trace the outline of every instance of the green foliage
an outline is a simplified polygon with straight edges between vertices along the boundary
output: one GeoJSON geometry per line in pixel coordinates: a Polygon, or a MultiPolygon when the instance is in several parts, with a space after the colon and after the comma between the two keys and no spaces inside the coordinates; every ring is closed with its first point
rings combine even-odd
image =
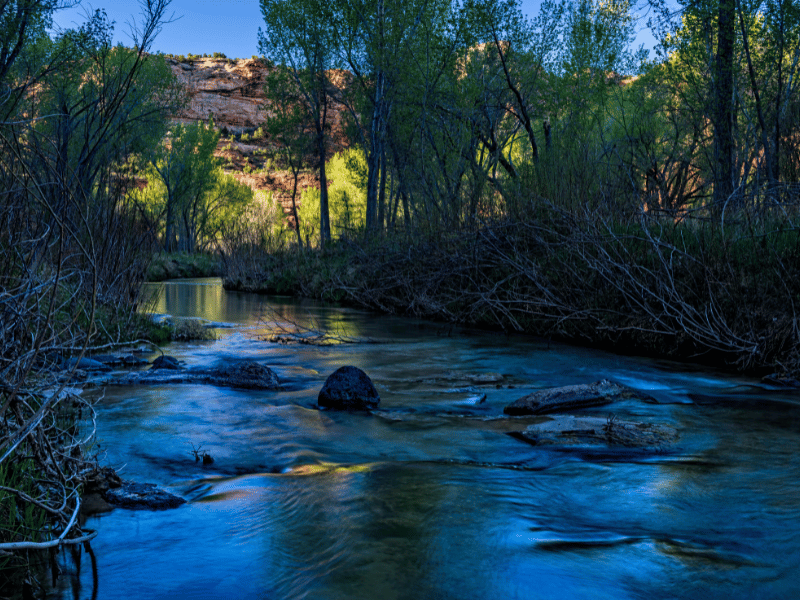
{"type": "Polygon", "coordinates": [[[233,176],[223,173],[214,154],[220,135],[211,123],[195,123],[188,125],[177,125],[155,154],[147,171],[148,181],[147,187],[133,194],[153,221],[160,223],[166,248],[175,248],[190,252],[213,243],[218,233],[226,221],[238,219],[252,199],[252,191],[248,186],[240,184],[233,176]]]}
{"type": "MultiPolygon", "coordinates": [[[[0,490],[0,543],[11,542],[28,539],[39,541],[46,535],[44,531],[47,518],[47,512],[32,504],[22,502],[19,496],[4,490],[0,490]]],[[[14,455],[0,464],[0,486],[10,489],[16,489],[32,498],[40,495],[35,482],[38,476],[35,461],[18,456],[14,455]]]]}
{"type": "MultiPolygon", "coordinates": [[[[328,163],[330,209],[332,234],[335,238],[356,236],[365,227],[366,205],[366,185],[367,165],[363,151],[356,149],[349,149],[335,155],[328,163]]],[[[318,222],[319,208],[319,191],[313,188],[308,188],[302,192],[299,211],[302,235],[305,240],[318,241],[318,230],[314,224],[318,222]]]]}

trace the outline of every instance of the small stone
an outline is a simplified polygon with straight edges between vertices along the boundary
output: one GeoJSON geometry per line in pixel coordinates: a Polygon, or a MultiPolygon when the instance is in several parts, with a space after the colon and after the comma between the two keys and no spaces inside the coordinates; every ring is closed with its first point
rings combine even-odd
{"type": "Polygon", "coordinates": [[[123,481],[120,487],[107,490],[103,495],[104,499],[111,505],[132,509],[146,509],[157,510],[177,507],[186,502],[183,498],[160,489],[153,483],[140,483],[128,481],[123,481]]]}
{"type": "Polygon", "coordinates": [[[75,358],[68,359],[63,363],[62,368],[64,370],[70,370],[75,369],[83,371],[102,372],[107,372],[111,370],[111,368],[102,362],[85,357],[84,357],[79,360],[75,358]]]}

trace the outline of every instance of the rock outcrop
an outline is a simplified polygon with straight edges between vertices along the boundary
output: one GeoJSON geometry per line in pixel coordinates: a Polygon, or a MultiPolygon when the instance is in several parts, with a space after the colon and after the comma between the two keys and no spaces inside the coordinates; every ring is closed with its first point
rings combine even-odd
{"type": "Polygon", "coordinates": [[[218,125],[239,132],[260,126],[265,120],[264,107],[266,103],[264,88],[265,79],[271,67],[256,59],[236,60],[210,58],[206,58],[187,62],[179,62],[173,59],[167,59],[178,81],[187,91],[189,102],[177,118],[186,121],[206,120],[212,115],[218,125]]]}
{"type": "Polygon", "coordinates": [[[328,377],[318,396],[318,405],[322,408],[341,410],[369,410],[377,407],[380,400],[377,390],[371,380],[363,370],[353,366],[342,366],[328,377]]]}
{"type": "MultiPolygon", "coordinates": [[[[172,120],[179,122],[207,121],[211,116],[222,133],[215,155],[223,161],[225,171],[231,174],[241,183],[250,187],[255,191],[269,191],[282,206],[288,222],[293,223],[290,211],[293,180],[289,171],[275,170],[275,162],[269,158],[275,154],[274,144],[261,129],[270,113],[270,104],[265,91],[266,78],[275,67],[260,59],[203,58],[180,61],[169,57],[167,61],[178,81],[186,91],[188,103],[172,120]]],[[[328,153],[330,157],[347,146],[345,131],[345,110],[340,103],[332,101],[328,109],[328,153]]],[[[329,96],[334,99],[344,88],[352,76],[346,71],[332,70],[327,72],[330,83],[329,96]]],[[[302,171],[299,176],[298,189],[319,188],[319,180],[316,169],[302,171]]],[[[313,162],[313,156],[309,155],[306,162],[313,162]]]]}
{"type": "MultiPolygon", "coordinates": [[[[217,126],[233,134],[251,133],[264,124],[269,113],[269,103],[265,90],[266,79],[275,67],[260,59],[203,58],[182,62],[168,57],[168,62],[179,84],[187,91],[188,103],[174,119],[182,122],[205,121],[213,117],[217,126]]],[[[342,134],[344,110],[337,103],[331,103],[328,115],[332,138],[336,141],[342,134]]],[[[327,72],[331,87],[331,95],[334,96],[347,85],[351,75],[345,71],[332,70],[327,72]]],[[[261,144],[248,144],[238,139],[236,143],[242,152],[247,153],[259,149],[261,144]]]]}

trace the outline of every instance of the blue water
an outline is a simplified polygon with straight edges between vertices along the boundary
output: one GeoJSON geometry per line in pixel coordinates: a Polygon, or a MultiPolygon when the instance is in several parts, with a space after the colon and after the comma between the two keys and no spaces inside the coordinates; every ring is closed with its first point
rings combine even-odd
{"type": "Polygon", "coordinates": [[[176,316],[195,316],[236,326],[218,330],[218,341],[174,344],[164,350],[193,366],[251,357],[275,370],[284,388],[279,391],[252,392],[199,385],[109,388],[97,403],[99,448],[125,478],[156,483],[190,500],[180,508],[165,511],[117,510],[87,520],[100,534],[76,562],[68,559],[56,594],[63,598],[253,598],[341,600],[442,599],[547,599],[800,598],[800,399],[797,393],[770,389],[754,380],[677,364],[614,355],[542,341],[295,301],[224,291],[217,280],[162,284],[154,310],[176,316]],[[529,445],[509,436],[535,419],[502,417],[503,406],[538,388],[596,381],[605,377],[650,394],[652,401],[628,400],[580,413],[668,424],[681,433],[675,448],[653,455],[594,455],[529,445]],[[377,415],[320,412],[315,399],[327,375],[346,363],[368,372],[382,396],[377,415]],[[290,320],[326,330],[352,342],[322,347],[268,342],[276,321],[291,330],[290,320]],[[194,460],[192,449],[199,446],[215,460],[207,467],[194,460]],[[499,374],[492,383],[475,383],[476,375],[499,374]]]}

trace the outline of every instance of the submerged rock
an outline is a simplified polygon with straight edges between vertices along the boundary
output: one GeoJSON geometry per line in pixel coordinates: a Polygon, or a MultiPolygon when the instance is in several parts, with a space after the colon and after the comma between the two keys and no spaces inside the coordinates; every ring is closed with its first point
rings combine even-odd
{"type": "Polygon", "coordinates": [[[120,385],[135,385],[190,384],[205,384],[246,389],[263,390],[271,390],[279,387],[279,382],[276,374],[270,369],[253,361],[243,361],[236,364],[212,369],[163,367],[159,368],[154,367],[149,370],[129,373],[118,379],[108,382],[120,385]]]}
{"type": "Polygon", "coordinates": [[[81,513],[88,515],[109,511],[116,507],[135,509],[163,509],[176,507],[186,502],[183,498],[160,489],[153,483],[140,483],[122,480],[112,468],[108,467],[97,468],[86,476],[84,483],[84,492],[81,513]]]}
{"type": "Polygon", "coordinates": [[[341,410],[369,410],[377,407],[380,400],[377,390],[371,380],[363,370],[353,366],[342,366],[328,377],[318,396],[318,403],[319,407],[341,410]]]}
{"type": "Polygon", "coordinates": [[[71,358],[65,361],[62,365],[62,370],[68,371],[73,369],[90,372],[106,372],[111,370],[111,368],[102,362],[86,357],[80,358],[82,359],[71,358]]]}
{"type": "Polygon", "coordinates": [[[140,366],[149,364],[148,361],[129,353],[130,354],[119,354],[97,355],[92,357],[92,359],[109,366],[140,366]]]}
{"type": "Polygon", "coordinates": [[[678,433],[674,428],[663,425],[617,420],[616,418],[582,417],[563,415],[556,415],[543,422],[531,425],[521,432],[515,432],[511,435],[534,445],[569,446],[600,446],[630,448],[644,450],[659,451],[672,444],[678,439],[678,433]]]}
{"type": "Polygon", "coordinates": [[[103,493],[103,497],[110,505],[133,509],[149,509],[153,510],[174,508],[186,502],[185,499],[158,488],[154,483],[140,483],[129,481],[122,481],[122,486],[114,488],[110,488],[103,493]]]}
{"type": "Polygon", "coordinates": [[[634,397],[639,394],[630,389],[606,380],[593,383],[567,386],[542,390],[532,393],[517,400],[504,408],[504,413],[510,415],[525,415],[564,411],[608,404],[619,398],[634,397]]]}

